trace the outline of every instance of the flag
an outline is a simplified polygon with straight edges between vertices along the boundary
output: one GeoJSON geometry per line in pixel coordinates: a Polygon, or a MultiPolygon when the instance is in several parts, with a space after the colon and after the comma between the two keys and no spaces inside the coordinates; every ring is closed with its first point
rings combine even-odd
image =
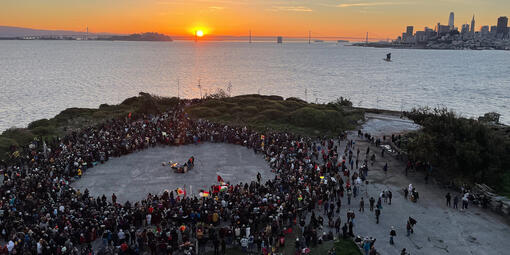
{"type": "Polygon", "coordinates": [[[131,111],[130,113],[129,111],[128,118],[130,119],[132,115],[131,111]]]}
{"type": "Polygon", "coordinates": [[[201,197],[209,197],[210,193],[207,191],[202,191],[204,192],[200,192],[199,195],[201,197]]]}
{"type": "Polygon", "coordinates": [[[43,140],[43,150],[45,158],[49,157],[47,155],[47,151],[48,147],[47,149],[47,143],[46,145],[45,140],[43,140]]]}
{"type": "Polygon", "coordinates": [[[227,191],[228,190],[228,186],[221,186],[220,189],[220,191],[227,191]]]}
{"type": "Polygon", "coordinates": [[[217,176],[217,181],[223,183],[224,181],[220,175],[217,176]]]}
{"type": "Polygon", "coordinates": [[[186,194],[186,192],[184,188],[178,188],[177,190],[177,194],[180,195],[181,195],[185,196],[186,194]]]}

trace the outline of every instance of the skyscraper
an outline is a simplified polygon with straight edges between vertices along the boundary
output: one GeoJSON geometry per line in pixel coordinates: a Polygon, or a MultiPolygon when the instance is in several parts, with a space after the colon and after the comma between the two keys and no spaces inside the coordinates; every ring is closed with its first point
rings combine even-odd
{"type": "Polygon", "coordinates": [[[450,30],[454,30],[454,12],[450,12],[448,25],[450,28],[450,30]]]}
{"type": "Polygon", "coordinates": [[[470,31],[473,35],[475,32],[475,21],[474,14],[471,22],[471,31],[470,31]]]}
{"type": "Polygon", "coordinates": [[[481,34],[485,36],[489,34],[489,26],[485,25],[487,26],[482,26],[480,29],[481,34]]]}
{"type": "Polygon", "coordinates": [[[469,31],[469,25],[467,24],[463,24],[461,30],[461,34],[464,35],[468,33],[469,31]]]}
{"type": "Polygon", "coordinates": [[[413,32],[414,28],[413,26],[407,26],[406,31],[406,33],[408,37],[413,36],[413,32]]]}
{"type": "Polygon", "coordinates": [[[507,25],[508,27],[508,19],[506,16],[502,16],[498,18],[497,27],[496,32],[498,36],[505,36],[508,34],[508,30],[507,25]]]}

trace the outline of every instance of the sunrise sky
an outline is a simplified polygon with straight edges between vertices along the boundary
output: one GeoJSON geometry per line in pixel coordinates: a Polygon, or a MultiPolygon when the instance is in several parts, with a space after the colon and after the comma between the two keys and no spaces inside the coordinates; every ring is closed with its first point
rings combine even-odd
{"type": "Polygon", "coordinates": [[[245,36],[250,28],[254,36],[272,36],[276,35],[304,37],[310,29],[315,37],[339,36],[337,37],[363,37],[367,31],[372,37],[383,38],[394,38],[405,30],[405,25],[414,25],[416,30],[427,26],[433,28],[437,22],[447,23],[450,10],[455,12],[455,25],[460,27],[462,23],[468,23],[475,13],[477,30],[482,25],[495,25],[498,16],[510,16],[510,0],[320,0],[278,0],[274,1],[264,0],[0,0],[0,25],[35,28],[83,31],[87,24],[91,32],[131,33],[152,31],[173,35],[190,35],[197,27],[203,29],[206,35],[220,35],[245,36]]]}

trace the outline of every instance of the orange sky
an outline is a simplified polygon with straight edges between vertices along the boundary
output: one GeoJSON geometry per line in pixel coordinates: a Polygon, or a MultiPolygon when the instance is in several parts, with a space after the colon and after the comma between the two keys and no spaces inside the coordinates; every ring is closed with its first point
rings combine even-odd
{"type": "Polygon", "coordinates": [[[510,16],[510,0],[349,0],[278,0],[274,1],[264,0],[205,0],[0,0],[0,25],[26,27],[44,29],[59,29],[83,31],[87,25],[91,32],[131,33],[152,31],[173,35],[191,35],[196,27],[204,28],[206,34],[246,36],[250,27],[254,36],[273,36],[277,35],[305,37],[310,29],[315,37],[337,36],[354,37],[363,37],[367,31],[372,37],[383,38],[394,38],[405,30],[405,25],[413,25],[420,30],[425,26],[433,27],[438,21],[447,24],[450,10],[455,12],[455,25],[460,27],[462,23],[470,22],[471,16],[475,13],[477,30],[481,25],[495,25],[498,16],[510,16]]]}

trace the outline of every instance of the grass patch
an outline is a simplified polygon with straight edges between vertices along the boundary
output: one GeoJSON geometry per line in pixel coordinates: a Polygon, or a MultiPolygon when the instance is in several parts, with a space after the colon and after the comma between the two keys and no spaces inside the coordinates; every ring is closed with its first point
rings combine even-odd
{"type": "Polygon", "coordinates": [[[362,255],[361,251],[360,250],[353,240],[349,239],[345,240],[343,239],[338,239],[340,240],[335,241],[334,245],[335,249],[337,255],[362,255]]]}
{"type": "Polygon", "coordinates": [[[363,118],[363,110],[354,110],[347,104],[345,100],[327,104],[312,104],[296,98],[292,98],[284,99],[278,96],[246,95],[241,96],[218,98],[219,97],[209,98],[204,100],[200,103],[189,107],[185,110],[194,118],[200,118],[207,119],[212,121],[235,126],[247,126],[260,131],[271,130],[289,132],[297,134],[312,136],[318,135],[335,136],[347,130],[351,130],[356,128],[359,120],[363,118]]]}

